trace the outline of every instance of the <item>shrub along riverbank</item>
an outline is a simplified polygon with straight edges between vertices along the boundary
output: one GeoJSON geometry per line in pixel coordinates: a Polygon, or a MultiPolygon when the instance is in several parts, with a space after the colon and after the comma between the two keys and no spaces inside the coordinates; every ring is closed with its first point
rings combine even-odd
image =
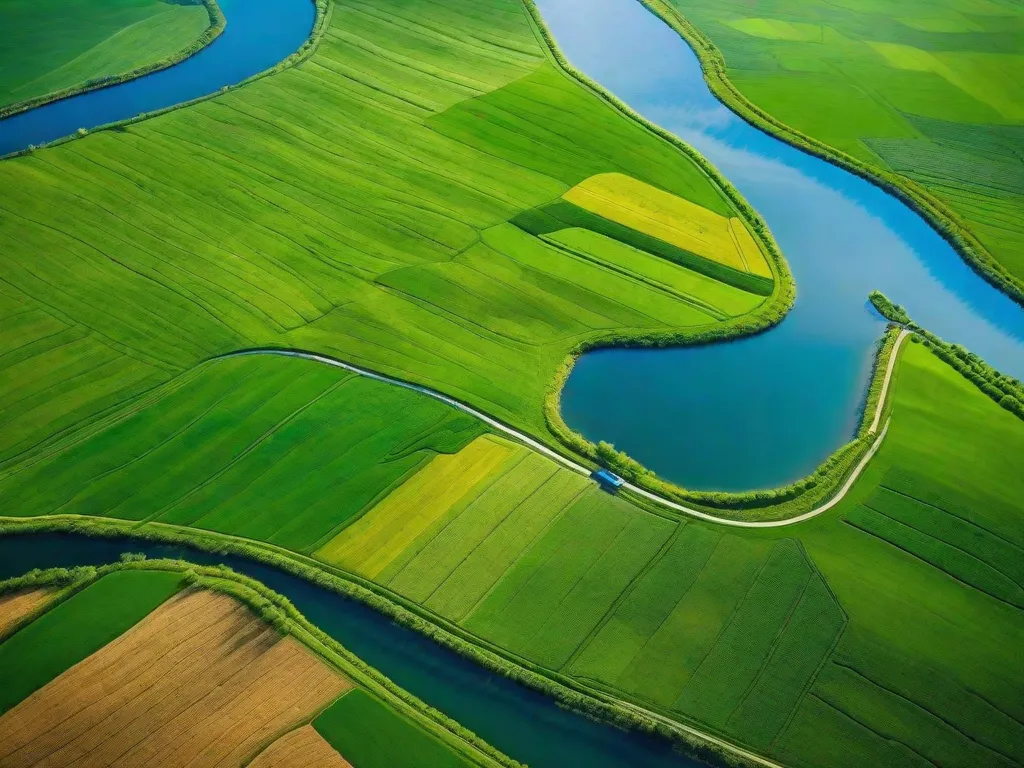
{"type": "MultiPolygon", "coordinates": [[[[1020,304],[1024,304],[1024,279],[995,258],[973,231],[970,224],[924,184],[877,163],[871,164],[792,127],[755,104],[729,79],[725,57],[710,37],[685,18],[678,8],[681,3],[670,0],[641,0],[646,7],[661,18],[687,41],[696,53],[708,84],[715,96],[746,121],[793,146],[826,160],[859,176],[896,196],[924,217],[941,236],[948,241],[974,270],[1020,304]]],[[[817,110],[812,101],[810,109],[817,110]]]]}
{"type": "Polygon", "coordinates": [[[181,574],[180,586],[204,589],[227,595],[247,606],[263,621],[282,634],[290,635],[345,676],[424,728],[455,752],[476,765],[516,768],[520,765],[447,716],[422,702],[347,650],[338,642],[308,621],[289,600],[258,581],[224,566],[208,566],[167,559],[150,560],[141,555],[128,553],[122,556],[120,562],[98,566],[40,569],[0,582],[0,595],[26,589],[52,587],[60,591],[37,610],[22,618],[4,637],[10,637],[18,630],[110,574],[137,572],[165,572],[181,574]]]}
{"type": "MultiPolygon", "coordinates": [[[[96,4],[81,4],[87,16],[79,21],[69,10],[79,7],[79,3],[63,3],[54,8],[36,5],[32,13],[44,16],[47,25],[66,25],[72,29],[58,31],[53,36],[63,40],[68,48],[74,50],[82,45],[93,46],[49,73],[29,72],[30,82],[17,86],[9,82],[16,68],[20,73],[26,66],[24,59],[15,65],[15,59],[25,57],[16,45],[6,49],[12,61],[0,63],[10,74],[0,80],[0,119],[35,108],[47,103],[89,91],[114,85],[175,65],[206,47],[225,30],[226,20],[215,0],[201,0],[200,4],[205,10],[205,24],[193,14],[193,6],[187,3],[175,4],[154,3],[150,9],[153,15],[137,20],[140,8],[111,9],[98,21],[96,4]],[[105,23],[110,36],[98,42],[88,36],[105,23]],[[9,101],[14,96],[25,91],[29,86],[42,93],[9,101]],[[82,40],[68,44],[66,38],[76,33],[83,34],[82,40]],[[58,84],[72,80],[71,84],[49,89],[46,84],[58,84]]],[[[24,39],[32,40],[35,49],[28,62],[36,68],[44,63],[35,59],[48,52],[47,45],[40,45],[37,33],[29,33],[24,39]]],[[[6,18],[14,28],[26,22],[11,15],[6,18]]]]}

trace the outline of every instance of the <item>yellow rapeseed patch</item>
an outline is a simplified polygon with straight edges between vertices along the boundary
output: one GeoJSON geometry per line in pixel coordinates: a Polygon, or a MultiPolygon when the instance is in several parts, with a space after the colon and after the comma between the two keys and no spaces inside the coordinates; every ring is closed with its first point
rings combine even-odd
{"type": "Polygon", "coordinates": [[[584,209],[708,259],[722,263],[739,270],[770,277],[771,271],[756,241],[738,218],[728,218],[692,202],[620,173],[607,173],[591,176],[563,194],[564,199],[584,209]]]}
{"type": "Polygon", "coordinates": [[[361,518],[333,538],[315,553],[318,558],[372,578],[378,574],[422,533],[476,486],[499,468],[515,449],[513,445],[492,436],[481,436],[454,455],[438,455],[425,467],[395,490],[361,518]]]}

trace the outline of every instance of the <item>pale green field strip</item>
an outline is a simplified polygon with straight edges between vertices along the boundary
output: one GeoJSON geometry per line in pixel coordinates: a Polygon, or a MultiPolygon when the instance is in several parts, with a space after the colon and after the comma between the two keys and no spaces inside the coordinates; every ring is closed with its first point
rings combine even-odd
{"type": "Polygon", "coordinates": [[[521,655],[537,660],[552,668],[560,668],[601,619],[608,608],[667,540],[677,524],[636,510],[592,487],[573,503],[513,565],[463,623],[468,629],[521,655]]]}
{"type": "Polygon", "coordinates": [[[440,455],[395,490],[371,510],[316,551],[315,557],[371,578],[375,577],[434,523],[448,513],[457,502],[497,470],[515,449],[514,445],[494,436],[481,436],[454,455],[440,455]]]}
{"type": "Polygon", "coordinates": [[[731,267],[766,277],[772,277],[771,269],[752,236],[737,217],[728,218],[704,207],[620,173],[606,173],[590,177],[563,194],[563,198],[591,212],[706,258],[724,263],[731,267]]]}

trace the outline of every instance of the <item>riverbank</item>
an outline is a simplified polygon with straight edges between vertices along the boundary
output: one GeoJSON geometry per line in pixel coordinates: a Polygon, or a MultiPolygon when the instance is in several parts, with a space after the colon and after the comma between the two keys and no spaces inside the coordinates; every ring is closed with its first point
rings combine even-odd
{"type": "Polygon", "coordinates": [[[49,103],[92,91],[117,85],[176,65],[210,45],[225,30],[226,20],[216,0],[200,0],[209,17],[209,23],[206,29],[200,36],[169,56],[126,71],[97,78],[91,78],[79,84],[39,96],[0,107],[0,120],[44,105],[49,103]]]}
{"type": "Polygon", "coordinates": [[[227,566],[205,566],[181,560],[152,560],[128,554],[116,563],[96,567],[56,568],[32,571],[22,576],[0,581],[0,595],[23,589],[53,588],[56,594],[37,609],[21,617],[17,623],[8,627],[1,640],[11,636],[20,629],[109,574],[136,571],[160,571],[180,574],[188,587],[222,593],[242,603],[281,634],[290,636],[351,681],[387,702],[475,765],[517,768],[520,764],[512,760],[444,714],[426,705],[350,652],[334,639],[315,626],[286,598],[255,579],[236,572],[227,566]]]}
{"type": "Polygon", "coordinates": [[[900,199],[924,218],[961,256],[968,265],[995,287],[1002,291],[1024,307],[1024,282],[1014,276],[994,258],[960,218],[944,203],[918,184],[890,172],[886,172],[796,130],[763,110],[746,98],[727,76],[725,60],[721,52],[709,39],[666,0],[638,0],[684,38],[698,57],[708,86],[719,100],[752,125],[801,150],[805,151],[859,176],[900,199]]]}

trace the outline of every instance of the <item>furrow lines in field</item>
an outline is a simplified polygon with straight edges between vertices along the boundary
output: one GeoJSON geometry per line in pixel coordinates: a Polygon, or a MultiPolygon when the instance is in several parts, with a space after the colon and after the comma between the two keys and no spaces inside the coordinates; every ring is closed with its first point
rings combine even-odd
{"type": "Polygon", "coordinates": [[[145,273],[139,271],[120,259],[92,245],[89,241],[65,231],[58,227],[11,210],[7,208],[8,213],[20,219],[57,234],[82,245],[89,251],[118,266],[146,282],[152,283],[173,293],[186,302],[196,307],[201,313],[206,315],[216,324],[221,326],[230,333],[235,333],[220,317],[202,304],[181,293],[172,286],[161,283],[145,273]]]}
{"type": "Polygon", "coordinates": [[[937,768],[944,768],[940,764],[933,761],[913,748],[907,743],[890,735],[886,735],[875,730],[862,721],[832,702],[825,699],[812,690],[809,695],[831,709],[852,722],[858,727],[867,731],[876,738],[885,741],[890,741],[895,742],[926,763],[937,768]]]}
{"type": "Polygon", "coordinates": [[[957,733],[964,738],[1008,760],[1012,763],[1016,762],[1016,757],[1003,751],[994,745],[984,743],[961,728],[954,722],[923,703],[879,682],[855,667],[840,660],[832,660],[833,664],[852,673],[880,691],[905,701],[915,709],[924,713],[929,717],[940,722],[947,728],[957,733]]]}

